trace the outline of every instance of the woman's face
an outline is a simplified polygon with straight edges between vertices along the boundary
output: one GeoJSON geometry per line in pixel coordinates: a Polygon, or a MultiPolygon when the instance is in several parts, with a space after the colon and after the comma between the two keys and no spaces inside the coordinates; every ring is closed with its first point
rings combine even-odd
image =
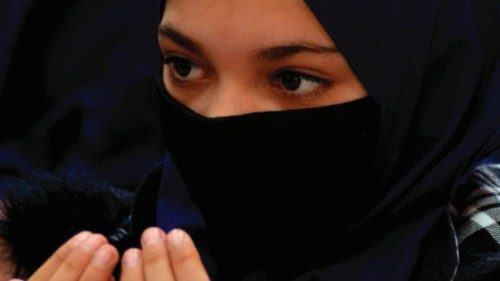
{"type": "Polygon", "coordinates": [[[159,42],[164,60],[163,77],[165,85],[172,96],[196,112],[207,117],[238,115],[251,112],[270,111],[315,107],[343,103],[367,96],[367,92],[335,45],[303,0],[169,0],[159,30],[159,42]]]}

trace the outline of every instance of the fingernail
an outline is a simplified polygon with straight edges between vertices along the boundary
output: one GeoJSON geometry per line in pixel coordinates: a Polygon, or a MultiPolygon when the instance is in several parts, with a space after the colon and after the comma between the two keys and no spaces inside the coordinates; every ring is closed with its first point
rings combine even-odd
{"type": "Polygon", "coordinates": [[[162,240],[162,234],[160,230],[156,228],[149,228],[151,229],[147,229],[143,235],[142,240],[143,245],[147,245],[156,243],[160,243],[162,240]]]}
{"type": "Polygon", "coordinates": [[[82,232],[81,232],[74,236],[73,241],[73,245],[76,246],[78,245],[87,239],[91,234],[90,232],[86,231],[82,232]]]}
{"type": "Polygon", "coordinates": [[[103,243],[103,242],[102,238],[98,235],[91,235],[91,236],[87,238],[83,244],[83,246],[86,250],[93,251],[97,250],[103,243]]]}
{"type": "Polygon", "coordinates": [[[167,241],[170,245],[178,247],[184,244],[186,239],[187,235],[183,230],[178,229],[174,229],[169,232],[167,236],[167,241]]]}
{"type": "Polygon", "coordinates": [[[112,258],[113,257],[111,252],[105,247],[101,247],[94,256],[93,261],[96,265],[104,266],[108,265],[112,258]]]}
{"type": "Polygon", "coordinates": [[[75,237],[75,241],[80,242],[84,240],[90,236],[91,234],[91,233],[87,231],[85,231],[78,233],[75,237]]]}
{"type": "Polygon", "coordinates": [[[125,253],[122,260],[122,263],[124,267],[131,267],[140,264],[141,258],[140,254],[140,250],[136,249],[130,249],[125,252],[125,253]]]}

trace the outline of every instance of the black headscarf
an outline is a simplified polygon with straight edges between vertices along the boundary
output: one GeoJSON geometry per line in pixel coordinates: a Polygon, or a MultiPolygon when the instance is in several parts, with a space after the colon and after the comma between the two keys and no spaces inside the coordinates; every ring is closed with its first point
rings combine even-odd
{"type": "Polygon", "coordinates": [[[488,160],[488,156],[500,147],[500,3],[494,0],[472,1],[460,0],[384,1],[354,0],[350,1],[305,1],[330,35],[370,94],[376,99],[382,111],[381,134],[375,167],[380,183],[387,187],[388,192],[376,206],[352,227],[332,238],[329,247],[336,253],[329,263],[340,265],[329,269],[329,264],[317,265],[324,270],[314,273],[326,280],[345,280],[348,271],[372,268],[370,280],[390,280],[403,276],[373,268],[377,267],[368,257],[379,258],[375,253],[391,256],[393,265],[409,264],[414,267],[412,278],[425,279],[428,270],[437,271],[444,281],[453,277],[457,262],[455,238],[448,207],[456,190],[465,180],[477,164],[488,160]],[[437,253],[430,259],[418,259],[414,266],[414,257],[407,256],[408,261],[397,260],[400,253],[420,249],[420,256],[430,249],[437,253]],[[405,241],[400,246],[397,241],[405,241]]]}
{"type": "Polygon", "coordinates": [[[497,145],[494,133],[498,131],[499,117],[499,47],[500,36],[499,23],[499,3],[492,1],[478,1],[472,4],[467,1],[378,1],[310,1],[310,6],[339,47],[370,94],[377,99],[382,109],[382,137],[380,142],[378,167],[383,181],[394,187],[390,195],[380,205],[380,209],[391,204],[391,209],[399,210],[425,195],[438,189],[446,190],[449,195],[455,186],[454,179],[458,178],[497,145]],[[491,9],[486,15],[488,3],[491,9]]]}
{"type": "MultiPolygon", "coordinates": [[[[370,231],[375,239],[415,220],[444,223],[437,218],[446,216],[447,208],[457,187],[461,185],[475,165],[484,160],[500,145],[499,135],[500,109],[500,3],[496,1],[380,1],[357,0],[353,1],[308,1],[309,5],[338,46],[370,94],[377,99],[382,110],[382,134],[379,146],[377,166],[381,180],[392,189],[366,219],[358,224],[360,231],[352,231],[349,235],[370,231]]],[[[443,226],[434,226],[443,233],[443,226]]]]}

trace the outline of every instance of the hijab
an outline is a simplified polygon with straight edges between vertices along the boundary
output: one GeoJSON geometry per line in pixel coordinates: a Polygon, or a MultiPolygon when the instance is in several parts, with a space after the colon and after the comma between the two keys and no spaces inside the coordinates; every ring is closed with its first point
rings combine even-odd
{"type": "MultiPolygon", "coordinates": [[[[384,1],[355,0],[351,1],[305,1],[337,45],[380,109],[380,133],[372,167],[377,185],[382,186],[383,193],[374,205],[354,222],[331,236],[324,246],[332,252],[332,256],[316,264],[299,278],[339,279],[402,280],[410,277],[416,280],[430,280],[429,271],[444,280],[453,278],[458,261],[456,239],[448,207],[456,190],[467,178],[476,164],[483,161],[500,146],[500,60],[499,56],[500,36],[500,4],[494,1],[468,1],[464,0],[384,1]],[[436,253],[425,259],[420,258],[430,251],[436,253]]],[[[146,198],[155,198],[161,173],[154,173],[145,181],[156,188],[139,190],[135,214],[155,213],[145,206],[146,198]]],[[[140,222],[136,221],[136,233],[149,223],[140,222]]]]}

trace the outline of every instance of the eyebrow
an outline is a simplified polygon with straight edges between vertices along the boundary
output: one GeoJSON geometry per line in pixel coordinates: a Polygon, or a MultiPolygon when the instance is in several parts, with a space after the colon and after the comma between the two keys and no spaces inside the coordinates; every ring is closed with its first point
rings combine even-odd
{"type": "Polygon", "coordinates": [[[195,41],[191,39],[179,32],[174,29],[168,25],[161,25],[158,31],[161,36],[168,38],[178,45],[190,51],[198,54],[202,54],[204,53],[203,48],[200,47],[195,41]]]}
{"type": "MultiPolygon", "coordinates": [[[[273,47],[258,51],[256,55],[256,59],[272,61],[284,59],[300,53],[306,52],[320,54],[331,55],[340,53],[339,49],[335,46],[323,46],[313,43],[303,42],[299,43],[294,43],[273,47]]],[[[162,36],[168,38],[178,45],[190,51],[200,55],[205,53],[202,47],[197,42],[168,25],[160,25],[158,32],[162,36]]]]}
{"type": "Polygon", "coordinates": [[[274,47],[260,51],[258,55],[258,58],[272,61],[273,60],[279,60],[295,55],[299,53],[306,52],[329,55],[340,53],[339,49],[335,46],[322,46],[310,43],[295,43],[293,44],[289,44],[287,45],[274,47]]]}

